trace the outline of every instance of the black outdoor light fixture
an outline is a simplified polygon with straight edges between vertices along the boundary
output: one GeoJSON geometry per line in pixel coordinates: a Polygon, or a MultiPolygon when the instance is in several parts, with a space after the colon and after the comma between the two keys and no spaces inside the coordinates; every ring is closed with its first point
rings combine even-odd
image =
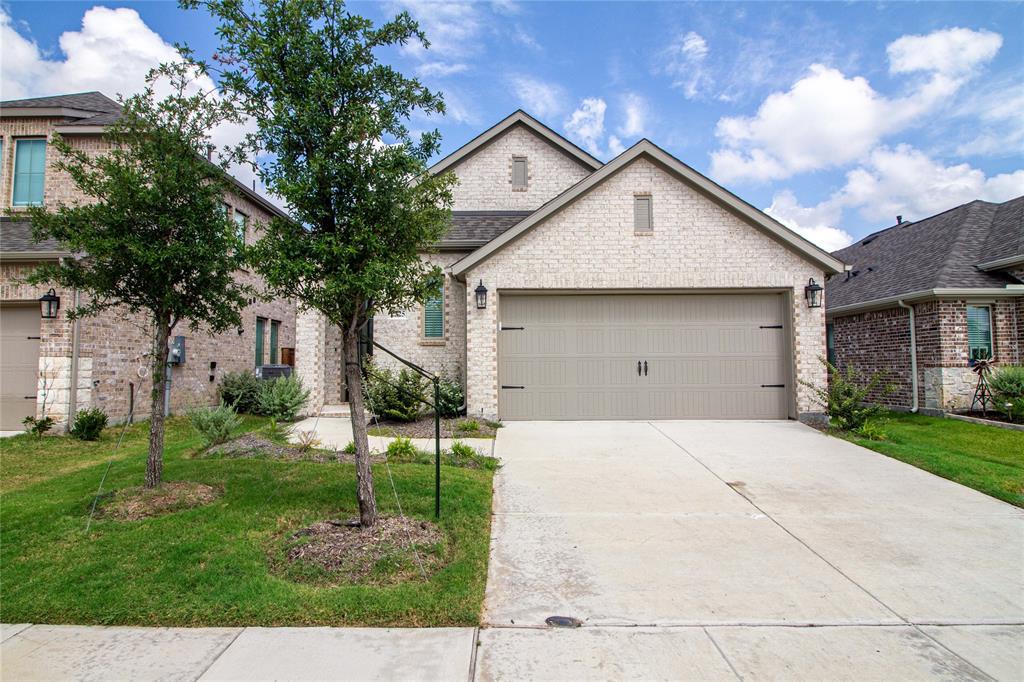
{"type": "Polygon", "coordinates": [[[39,299],[41,311],[41,317],[44,319],[56,319],[60,304],[60,298],[55,294],[55,290],[52,288],[39,299]]]}
{"type": "Polygon", "coordinates": [[[485,309],[487,304],[487,288],[483,284],[481,279],[479,286],[475,288],[476,302],[476,307],[479,309],[485,309]]]}
{"type": "Polygon", "coordinates": [[[822,292],[823,288],[812,278],[810,278],[808,284],[805,288],[805,297],[809,308],[819,308],[822,304],[822,292]]]}

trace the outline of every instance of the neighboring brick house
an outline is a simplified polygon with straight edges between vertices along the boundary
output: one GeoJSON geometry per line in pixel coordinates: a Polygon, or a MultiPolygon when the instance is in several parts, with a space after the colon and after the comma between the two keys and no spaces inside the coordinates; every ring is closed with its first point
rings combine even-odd
{"type": "MultiPolygon", "coordinates": [[[[73,324],[64,314],[74,306],[76,292],[55,288],[61,302],[57,319],[41,319],[39,299],[50,287],[26,285],[22,280],[39,262],[72,257],[53,242],[33,243],[30,223],[16,219],[19,208],[30,205],[52,206],[84,200],[69,177],[55,168],[57,154],[48,142],[57,131],[74,146],[100,155],[107,147],[101,133],[121,113],[118,104],[98,92],[0,102],[0,213],[8,214],[0,223],[0,386],[2,401],[2,431],[22,428],[20,422],[27,414],[49,414],[63,424],[77,410],[97,405],[116,421],[130,415],[147,418],[149,411],[151,334],[143,317],[115,308],[73,324]]],[[[282,352],[295,348],[295,305],[281,298],[268,302],[255,300],[243,310],[243,327],[214,336],[192,332],[183,321],[172,334],[185,337],[185,361],[171,370],[170,409],[177,412],[189,406],[214,402],[219,378],[227,371],[252,370],[255,365],[282,362],[282,352]],[[255,357],[259,346],[263,357],[255,357]]],[[[245,229],[247,241],[256,239],[261,225],[273,215],[284,215],[279,209],[237,181],[224,200],[239,229],[245,229]]],[[[237,277],[259,288],[261,282],[253,273],[240,272],[237,277]]]]}
{"type": "Polygon", "coordinates": [[[853,367],[866,376],[884,370],[896,392],[875,398],[894,408],[937,412],[969,408],[978,378],[970,369],[975,358],[992,358],[999,364],[1024,364],[1024,196],[1000,204],[974,201],[917,222],[898,221],[894,226],[868,236],[833,254],[850,265],[848,274],[830,279],[826,286],[829,356],[840,368],[853,367]]]}
{"type": "MultiPolygon", "coordinates": [[[[823,385],[826,373],[817,359],[825,353],[824,311],[805,300],[809,283],[843,271],[842,263],[644,139],[605,165],[520,110],[483,133],[432,167],[434,173],[451,171],[457,176],[451,230],[427,258],[445,269],[442,295],[400,316],[374,319],[374,340],[419,364],[465,384],[468,415],[507,419],[818,418],[820,410],[804,382],[823,385]],[[478,303],[477,290],[486,290],[486,301],[478,303]]],[[[299,373],[315,391],[312,409],[344,399],[338,336],[315,315],[302,313],[298,320],[299,373]]],[[[380,352],[377,361],[395,365],[380,352]]]]}

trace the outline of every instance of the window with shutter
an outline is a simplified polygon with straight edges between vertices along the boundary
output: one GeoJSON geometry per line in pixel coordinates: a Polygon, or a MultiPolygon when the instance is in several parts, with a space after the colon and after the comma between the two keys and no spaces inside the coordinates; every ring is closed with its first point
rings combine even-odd
{"type": "Polygon", "coordinates": [[[992,359],[992,341],[991,310],[989,306],[969,306],[967,308],[967,325],[969,352],[969,360],[992,359]]]}
{"type": "Polygon", "coordinates": [[[431,339],[440,339],[444,338],[444,287],[443,282],[440,282],[438,291],[424,302],[423,331],[424,338],[431,339]]]}
{"type": "Polygon", "coordinates": [[[652,216],[652,197],[648,195],[638,195],[634,197],[634,228],[636,233],[646,233],[653,231],[652,216]]]}
{"type": "Polygon", "coordinates": [[[14,181],[12,202],[14,206],[39,205],[43,204],[46,143],[46,139],[22,139],[15,142],[14,181]]]}
{"type": "Polygon", "coordinates": [[[526,189],[528,181],[527,164],[527,157],[513,157],[512,174],[512,185],[514,189],[526,189]]]}

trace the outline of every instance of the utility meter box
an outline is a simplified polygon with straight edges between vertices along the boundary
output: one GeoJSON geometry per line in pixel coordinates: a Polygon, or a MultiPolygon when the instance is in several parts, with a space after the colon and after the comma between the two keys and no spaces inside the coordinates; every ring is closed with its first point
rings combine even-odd
{"type": "Polygon", "coordinates": [[[175,336],[170,343],[168,362],[173,365],[180,365],[184,363],[186,358],[185,345],[185,336],[175,336]]]}

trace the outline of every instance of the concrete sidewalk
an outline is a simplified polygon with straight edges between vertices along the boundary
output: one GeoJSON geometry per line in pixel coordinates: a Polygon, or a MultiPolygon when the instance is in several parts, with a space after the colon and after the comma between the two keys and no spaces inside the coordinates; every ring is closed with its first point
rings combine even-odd
{"type": "Polygon", "coordinates": [[[629,627],[598,626],[567,630],[523,627],[406,629],[342,628],[157,628],[21,625],[1,626],[0,663],[2,680],[449,680],[648,680],[653,679],[718,680],[1003,680],[1009,682],[1024,679],[1024,626],[840,626],[836,627],[728,626],[629,627]]]}

